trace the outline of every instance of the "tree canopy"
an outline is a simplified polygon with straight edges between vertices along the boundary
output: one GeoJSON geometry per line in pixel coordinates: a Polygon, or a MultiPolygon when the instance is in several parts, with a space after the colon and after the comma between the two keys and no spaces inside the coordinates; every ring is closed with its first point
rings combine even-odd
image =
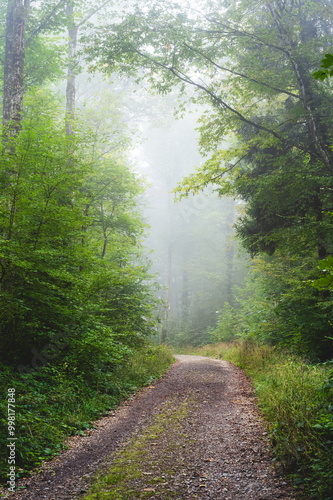
{"type": "MultiPolygon", "coordinates": [[[[155,91],[164,94],[177,86],[185,99],[187,87],[194,89],[189,98],[208,107],[199,123],[201,151],[209,158],[195,173],[185,178],[176,190],[179,197],[200,192],[206,185],[212,185],[220,195],[231,195],[246,202],[245,212],[237,223],[237,231],[251,255],[263,253],[293,257],[312,262],[302,279],[310,282],[318,273],[316,260],[327,258],[332,252],[332,175],[333,171],[332,134],[332,94],[330,81],[314,80],[313,73],[319,68],[323,53],[330,51],[332,35],[332,1],[284,1],[251,3],[246,0],[222,3],[212,0],[187,9],[174,2],[154,2],[148,7],[137,6],[135,11],[118,23],[106,25],[89,38],[85,51],[92,68],[99,66],[106,72],[121,71],[147,81],[155,91]]],[[[323,315],[321,319],[326,326],[321,336],[325,351],[330,343],[330,327],[323,315]]],[[[295,320],[297,335],[311,337],[296,313],[295,320]]],[[[329,304],[331,298],[319,291],[312,300],[329,304]]],[[[316,334],[310,350],[319,344],[316,334]]],[[[297,296],[292,308],[297,309],[297,296]]],[[[329,56],[324,63],[329,65],[329,56]]]]}
{"type": "Polygon", "coordinates": [[[61,96],[50,90],[49,84],[69,65],[72,86],[76,80],[72,78],[73,60],[62,61],[57,56],[66,53],[66,41],[60,37],[55,44],[52,38],[66,31],[71,21],[67,7],[71,4],[76,23],[83,23],[108,2],[98,2],[86,17],[78,14],[81,2],[44,2],[35,5],[19,0],[10,0],[7,4],[7,22],[3,27],[6,37],[4,84],[3,140],[1,154],[0,229],[1,248],[0,255],[1,350],[3,361],[30,372],[34,352],[40,352],[60,336],[64,347],[48,359],[74,370],[80,365],[82,373],[88,376],[111,367],[144,341],[154,331],[156,320],[153,310],[156,300],[153,295],[141,246],[144,224],[137,208],[137,197],[142,193],[143,184],[132,171],[128,157],[129,138],[114,103],[112,121],[105,113],[106,102],[96,95],[83,115],[76,115],[75,106],[64,111],[61,96]],[[42,76],[44,58],[52,56],[54,61],[42,76]],[[68,130],[68,111],[76,125],[68,130]]]}

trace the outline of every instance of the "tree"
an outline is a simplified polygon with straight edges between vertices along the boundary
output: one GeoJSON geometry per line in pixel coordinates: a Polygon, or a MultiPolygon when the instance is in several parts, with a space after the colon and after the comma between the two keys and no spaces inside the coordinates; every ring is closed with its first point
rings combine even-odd
{"type": "MultiPolygon", "coordinates": [[[[2,356],[8,363],[29,367],[33,352],[40,352],[59,335],[66,346],[66,359],[73,370],[79,367],[83,374],[90,377],[130,351],[129,347],[138,347],[151,332],[155,322],[153,297],[148,282],[147,266],[142,257],[139,243],[144,227],[136,208],[136,198],[143,188],[124,160],[125,152],[120,147],[104,155],[105,140],[95,135],[92,128],[68,137],[63,126],[62,108],[48,93],[40,92],[34,97],[25,98],[29,111],[22,125],[20,134],[16,141],[15,155],[7,159],[3,154],[1,176],[5,177],[11,161],[15,162],[17,177],[15,185],[6,184],[1,191],[1,292],[0,296],[1,312],[0,340],[2,356]],[[88,347],[95,357],[87,356],[88,347]],[[15,212],[11,209],[15,200],[15,212]]],[[[60,351],[53,363],[64,363],[64,351],[60,351]]]]}
{"type": "MultiPolygon", "coordinates": [[[[31,350],[38,352],[60,335],[66,348],[68,362],[73,369],[81,364],[83,373],[94,373],[130,352],[128,346],[137,347],[151,334],[155,318],[153,311],[154,300],[148,284],[147,266],[143,261],[139,240],[142,236],[144,226],[136,209],[136,198],[143,188],[131,171],[125,158],[129,141],[123,132],[124,126],[119,124],[113,114],[113,129],[118,129],[113,138],[109,125],[102,124],[103,134],[77,122],[76,135],[64,131],[63,108],[49,89],[30,89],[31,81],[42,86],[58,72],[56,67],[43,76],[29,72],[38,49],[42,55],[46,46],[52,51],[52,44],[37,43],[36,40],[47,40],[47,33],[63,31],[68,22],[64,0],[49,4],[41,3],[31,10],[25,38],[21,37],[19,97],[20,112],[9,120],[14,126],[9,149],[5,140],[1,154],[0,225],[0,256],[1,350],[6,362],[23,366],[31,360],[31,350]],[[87,345],[95,352],[94,367],[85,354],[87,345]],[[23,71],[26,61],[31,64],[23,71]]],[[[110,2],[101,2],[90,12],[85,22],[100,8],[110,2]]],[[[64,353],[61,349],[53,362],[61,364],[64,360],[64,353]]],[[[8,84],[8,96],[16,98],[16,87],[8,84]]],[[[98,114],[97,102],[94,117],[98,114]]],[[[71,110],[73,120],[75,106],[71,110]]]]}
{"type": "MultiPolygon", "coordinates": [[[[109,44],[106,32],[98,32],[88,50],[90,59],[98,60],[105,70],[118,68],[131,73],[137,67],[144,68],[144,77],[149,79],[153,87],[162,92],[170,90],[176,83],[187,84],[198,90],[199,99],[209,100],[213,107],[207,114],[202,127],[201,148],[206,152],[214,151],[212,158],[201,168],[199,173],[183,183],[182,192],[195,191],[211,182],[218,185],[221,193],[229,192],[234,184],[223,180],[225,175],[238,179],[241,164],[248,164],[263,150],[262,159],[270,146],[281,154],[293,155],[307,165],[310,161],[316,176],[330,178],[332,173],[332,152],[329,146],[331,138],[329,110],[330,94],[313,82],[312,71],[318,62],[317,47],[329,44],[330,26],[325,12],[330,2],[308,4],[289,2],[277,2],[273,5],[261,2],[250,12],[247,2],[243,1],[219,13],[218,2],[210,2],[204,11],[186,16],[179,7],[172,4],[168,8],[154,4],[148,13],[140,9],[132,16],[128,16],[122,24],[108,27],[113,37],[109,44]],[[220,150],[221,141],[231,132],[236,133],[239,140],[238,145],[224,152],[220,150]]],[[[318,242],[318,252],[322,258],[327,250],[318,242]]],[[[319,198],[316,202],[319,219],[322,209],[319,198]]],[[[311,189],[321,190],[322,185],[313,185],[311,189]]]]}
{"type": "Polygon", "coordinates": [[[0,8],[7,11],[5,24],[1,25],[2,38],[5,44],[0,47],[4,62],[3,85],[4,92],[3,105],[3,121],[7,126],[11,121],[13,128],[19,130],[19,123],[22,118],[24,93],[30,88],[38,85],[42,85],[47,81],[53,81],[60,78],[63,65],[61,59],[63,55],[62,47],[58,39],[53,39],[49,36],[52,30],[53,35],[63,29],[65,20],[62,15],[64,0],[53,2],[39,2],[37,7],[28,0],[10,0],[6,2],[2,0],[0,8]]]}
{"type": "MultiPolygon", "coordinates": [[[[232,194],[246,201],[246,209],[237,226],[245,246],[252,254],[263,253],[288,258],[297,257],[313,263],[303,274],[304,282],[314,279],[316,259],[325,259],[333,250],[333,228],[331,219],[333,158],[332,149],[332,96],[329,80],[325,85],[314,80],[312,74],[319,64],[318,54],[330,46],[332,33],[332,1],[326,0],[305,2],[283,1],[270,2],[262,1],[250,6],[247,0],[235,3],[229,2],[222,9],[219,1],[201,3],[201,10],[184,11],[179,5],[154,3],[150,9],[137,9],[135,15],[126,17],[121,23],[99,31],[88,45],[87,54],[93,66],[101,65],[107,71],[118,69],[133,75],[140,68],[139,77],[148,79],[154,89],[163,93],[180,84],[181,90],[188,85],[195,89],[193,100],[210,104],[201,120],[201,150],[211,157],[194,174],[186,178],[177,190],[180,197],[199,191],[211,183],[219,194],[232,194]]],[[[311,348],[322,356],[327,347],[326,337],[331,336],[324,309],[330,305],[326,293],[311,294],[308,288],[299,288],[294,281],[288,293],[288,300],[294,312],[294,325],[303,320],[297,310],[304,312],[304,304],[317,309],[318,314],[311,348]],[[322,325],[320,329],[320,310],[322,325]]],[[[309,329],[295,328],[293,335],[306,343],[311,334],[309,329]]],[[[288,311],[281,288],[281,310],[288,311]]]]}
{"type": "Polygon", "coordinates": [[[106,0],[97,2],[88,12],[85,12],[86,5],[82,1],[74,0],[65,0],[68,31],[68,56],[67,71],[66,94],[66,128],[69,135],[73,133],[73,126],[75,119],[76,97],[76,76],[79,70],[78,56],[77,51],[79,31],[92,17],[106,6],[111,3],[112,0],[106,0]],[[77,16],[76,8],[81,6],[84,10],[77,16]]]}
{"type": "Polygon", "coordinates": [[[6,29],[6,43],[4,67],[4,87],[3,110],[3,124],[11,129],[14,135],[18,133],[22,116],[24,87],[24,70],[25,48],[25,30],[30,4],[30,0],[9,0],[7,8],[6,29]]]}

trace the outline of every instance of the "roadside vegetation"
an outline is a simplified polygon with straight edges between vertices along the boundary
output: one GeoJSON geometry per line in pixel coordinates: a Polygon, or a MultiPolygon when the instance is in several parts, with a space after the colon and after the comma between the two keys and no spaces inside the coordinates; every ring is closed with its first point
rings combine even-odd
{"type": "Polygon", "coordinates": [[[148,346],[160,326],[160,341],[177,346],[224,342],[199,351],[226,358],[245,369],[253,379],[276,453],[298,485],[313,498],[329,499],[333,488],[333,373],[333,307],[333,132],[332,53],[332,30],[332,0],[233,2],[217,0],[201,1],[199,10],[176,2],[153,0],[143,7],[141,2],[128,2],[68,0],[0,0],[0,51],[3,67],[0,78],[2,120],[0,127],[0,386],[3,396],[0,403],[0,473],[8,473],[8,402],[15,399],[18,446],[14,474],[19,477],[61,449],[66,436],[87,430],[92,421],[160,373],[173,361],[166,349],[148,346]],[[179,102],[178,117],[194,106],[203,112],[197,122],[199,158],[180,133],[163,136],[143,159],[137,160],[140,148],[135,135],[166,115],[144,91],[179,102]],[[155,164],[159,203],[154,206],[159,243],[151,264],[144,243],[147,224],[143,212],[146,183],[142,171],[155,164]],[[185,177],[175,188],[185,157],[200,165],[194,173],[184,172],[185,177]],[[172,211],[162,192],[173,192],[182,204],[172,211]],[[235,232],[251,260],[238,258],[235,232]],[[193,196],[204,192],[218,197],[211,203],[193,196]],[[183,153],[174,157],[171,142],[183,153]],[[224,344],[235,339],[241,343],[224,344]]]}
{"type": "Polygon", "coordinates": [[[330,500],[333,489],[333,368],[333,363],[310,364],[304,359],[277,348],[250,342],[230,342],[207,345],[200,348],[187,347],[181,350],[182,353],[202,355],[231,361],[237,366],[245,370],[253,382],[261,411],[267,423],[270,439],[276,460],[282,463],[297,489],[308,498],[330,500]]]}
{"type": "MultiPolygon", "coordinates": [[[[0,388],[2,394],[6,394],[8,387],[15,388],[16,408],[16,424],[18,443],[16,450],[17,477],[27,477],[31,469],[37,467],[44,461],[59,453],[65,446],[66,437],[77,434],[83,435],[94,426],[94,421],[107,414],[118,406],[121,401],[161,375],[173,363],[173,356],[166,347],[147,345],[133,351],[124,359],[115,364],[109,371],[97,370],[89,375],[81,372],[69,374],[70,368],[46,365],[29,373],[20,373],[4,365],[0,366],[2,373],[0,388]]],[[[7,419],[0,419],[0,479],[4,484],[8,480],[7,447],[7,419]]],[[[3,397],[0,408],[2,414],[6,414],[7,402],[3,397]]]]}
{"type": "Polygon", "coordinates": [[[105,7],[108,2],[96,2],[90,7],[79,1],[36,2],[9,0],[1,2],[0,51],[4,65],[0,78],[2,113],[0,151],[0,374],[0,477],[13,492],[15,480],[63,449],[65,437],[78,433],[84,434],[96,419],[118,404],[124,398],[162,373],[172,361],[172,356],[165,349],[151,346],[159,320],[161,302],[156,296],[156,285],[149,271],[150,264],[143,245],[146,224],[139,209],[146,182],[137,174],[131,154],[135,135],[129,123],[132,115],[126,99],[126,110],[121,97],[124,89],[120,80],[108,86],[100,82],[78,94],[77,80],[82,70],[76,48],[79,28],[105,7]],[[8,449],[8,438],[13,439],[12,449],[8,449]]]}

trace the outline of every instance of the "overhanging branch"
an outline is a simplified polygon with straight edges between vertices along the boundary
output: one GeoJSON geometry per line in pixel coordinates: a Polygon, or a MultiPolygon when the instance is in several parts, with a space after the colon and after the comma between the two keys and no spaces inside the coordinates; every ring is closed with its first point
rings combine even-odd
{"type": "Polygon", "coordinates": [[[207,87],[199,83],[194,81],[187,75],[183,73],[177,68],[171,67],[156,60],[150,56],[134,48],[133,51],[155,65],[171,73],[179,80],[201,90],[208,95],[209,95],[213,102],[226,109],[239,118],[239,120],[259,130],[266,132],[281,141],[304,152],[309,153],[309,149],[302,146],[287,139],[272,129],[259,124],[246,117],[240,112],[228,104],[207,87]]]}
{"type": "Polygon", "coordinates": [[[215,67],[220,70],[228,72],[236,76],[239,76],[243,78],[253,82],[271,89],[279,93],[283,93],[295,98],[300,99],[299,95],[294,93],[271,85],[248,76],[242,73],[237,72],[225,67],[223,67],[218,64],[205,54],[197,49],[196,49],[185,43],[184,45],[190,50],[198,54],[209,62],[215,67]]]}

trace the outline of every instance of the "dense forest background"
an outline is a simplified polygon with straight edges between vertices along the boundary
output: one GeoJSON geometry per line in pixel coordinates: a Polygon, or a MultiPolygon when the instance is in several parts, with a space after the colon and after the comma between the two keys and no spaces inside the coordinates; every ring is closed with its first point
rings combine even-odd
{"type": "Polygon", "coordinates": [[[239,293],[237,303],[225,308],[219,318],[215,338],[230,338],[230,329],[242,338],[283,345],[314,360],[326,360],[332,357],[331,293],[332,239],[331,199],[332,150],[331,145],[331,80],[316,80],[313,73],[319,68],[322,55],[331,48],[331,2],[260,2],[252,7],[245,1],[224,3],[210,2],[186,15],[179,4],[172,4],[168,9],[156,2],[150,9],[140,8],[122,22],[110,26],[109,44],[97,31],[87,49],[92,65],[97,60],[106,71],[118,70],[126,74],[135,73],[161,94],[178,88],[184,102],[206,106],[199,120],[199,150],[206,158],[194,174],[187,176],[176,190],[179,198],[199,193],[208,185],[220,196],[227,195],[246,204],[235,228],[243,244],[253,258],[251,277],[243,292],[239,293]]]}
{"type": "Polygon", "coordinates": [[[333,354],[332,306],[333,258],[332,181],[333,165],[332,140],[333,106],[331,68],[333,4],[331,0],[220,1],[136,2],[65,0],[0,0],[0,30],[2,129],[0,164],[0,350],[3,387],[18,387],[22,444],[18,461],[24,471],[59,449],[64,435],[86,428],[87,422],[132,390],[158,375],[171,361],[171,356],[156,344],[170,344],[177,347],[235,340],[279,346],[314,363],[330,362],[333,354]],[[46,417],[53,427],[35,441],[30,438],[46,417]],[[66,417],[62,412],[62,393],[69,401],[66,417]]]}
{"type": "Polygon", "coordinates": [[[143,160],[142,171],[146,174],[151,186],[146,193],[144,213],[150,225],[146,246],[154,251],[151,255],[151,270],[158,278],[160,286],[159,294],[166,306],[161,312],[160,340],[176,346],[201,345],[211,341],[211,332],[216,327],[219,314],[224,307],[236,305],[236,289],[243,285],[248,265],[248,259],[236,240],[233,226],[241,211],[242,204],[229,197],[220,197],[211,190],[207,189],[200,194],[175,202],[175,195],[172,191],[181,179],[193,170],[193,165],[203,164],[203,159],[198,150],[195,128],[198,117],[198,110],[176,121],[173,115],[174,102],[162,99],[163,120],[153,121],[142,133],[146,139],[141,145],[138,158],[143,160]]]}
{"type": "Polygon", "coordinates": [[[1,301],[2,351],[7,362],[23,366],[31,361],[31,346],[38,351],[61,333],[69,352],[78,349],[84,355],[86,342],[103,358],[108,337],[117,358],[123,346],[137,345],[156,328],[155,310],[163,321],[159,331],[163,341],[204,343],[210,338],[231,338],[235,335],[285,345],[315,359],[327,359],[332,353],[330,274],[331,264],[331,80],[316,80],[313,75],[331,42],[330,2],[260,4],[250,9],[246,2],[225,4],[220,12],[212,1],[202,11],[175,4],[152,4],[149,9],[130,3],[124,12],[111,2],[97,2],[87,10],[80,2],[39,3],[3,2],[3,105],[1,301]],[[147,179],[156,185],[149,195],[154,214],[147,216],[152,227],[150,243],[155,250],[153,270],[166,292],[154,292],[148,283],[149,263],[142,250],[144,223],[137,204],[147,179]],[[251,277],[243,291],[235,293],[244,281],[246,260],[234,238],[234,226],[246,250],[253,256],[251,277]],[[178,183],[178,204],[174,204],[171,192],[178,183]],[[174,109],[184,117],[176,123],[172,117],[174,109]],[[165,298],[166,307],[158,305],[159,297],[165,298]],[[104,81],[95,71],[107,73],[104,81]],[[145,87],[158,94],[151,98],[145,87]]]}

